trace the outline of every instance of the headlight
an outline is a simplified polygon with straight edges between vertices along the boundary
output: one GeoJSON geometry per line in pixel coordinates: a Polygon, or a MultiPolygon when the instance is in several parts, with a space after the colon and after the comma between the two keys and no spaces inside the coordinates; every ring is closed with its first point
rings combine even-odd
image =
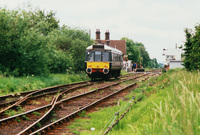
{"type": "Polygon", "coordinates": [[[91,74],[92,73],[92,69],[91,68],[87,68],[86,71],[87,73],[91,74]]]}
{"type": "Polygon", "coordinates": [[[105,68],[104,67],[103,72],[104,74],[108,74],[109,73],[109,69],[105,68]]]}

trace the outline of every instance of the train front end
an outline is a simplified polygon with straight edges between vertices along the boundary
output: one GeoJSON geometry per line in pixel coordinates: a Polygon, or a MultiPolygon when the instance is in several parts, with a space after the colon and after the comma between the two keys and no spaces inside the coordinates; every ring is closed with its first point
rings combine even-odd
{"type": "Polygon", "coordinates": [[[86,72],[91,79],[100,78],[107,79],[111,77],[118,77],[122,68],[123,61],[122,60],[122,52],[119,50],[115,48],[108,46],[104,44],[96,44],[88,47],[87,46],[86,53],[86,61],[85,59],[86,72]]]}
{"type": "Polygon", "coordinates": [[[92,45],[87,48],[86,53],[86,62],[85,60],[86,67],[86,72],[90,78],[102,78],[109,74],[110,68],[110,51],[104,49],[104,45],[100,44],[96,45],[92,45]]]}

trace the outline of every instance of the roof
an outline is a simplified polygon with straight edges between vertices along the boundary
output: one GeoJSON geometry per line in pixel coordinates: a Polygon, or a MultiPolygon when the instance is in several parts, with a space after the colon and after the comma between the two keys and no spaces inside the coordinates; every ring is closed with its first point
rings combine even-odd
{"type": "MultiPolygon", "coordinates": [[[[110,42],[109,46],[110,46],[119,50],[122,51],[123,54],[126,54],[126,40],[109,40],[110,42]]],[[[106,44],[106,40],[100,40],[101,45],[102,44],[106,44]]]]}
{"type": "MultiPolygon", "coordinates": [[[[104,50],[109,50],[113,52],[115,52],[121,54],[123,53],[118,49],[112,47],[104,44],[94,44],[97,45],[101,45],[99,46],[103,45],[102,46],[104,45],[104,50]]],[[[88,45],[87,50],[92,50],[93,49],[93,45],[89,46],[88,45]]]]}

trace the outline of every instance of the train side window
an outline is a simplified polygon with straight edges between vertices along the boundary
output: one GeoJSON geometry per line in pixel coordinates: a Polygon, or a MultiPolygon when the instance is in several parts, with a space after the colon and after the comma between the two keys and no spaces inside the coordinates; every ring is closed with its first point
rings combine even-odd
{"type": "Polygon", "coordinates": [[[113,53],[113,61],[116,61],[116,54],[113,53]]]}
{"type": "Polygon", "coordinates": [[[109,61],[109,52],[102,52],[102,61],[107,62],[105,61],[109,61]]]}
{"type": "Polygon", "coordinates": [[[117,61],[119,61],[120,57],[119,59],[119,54],[117,54],[117,61]]]}
{"type": "Polygon", "coordinates": [[[114,54],[115,53],[110,54],[112,55],[112,61],[115,61],[114,54]]]}

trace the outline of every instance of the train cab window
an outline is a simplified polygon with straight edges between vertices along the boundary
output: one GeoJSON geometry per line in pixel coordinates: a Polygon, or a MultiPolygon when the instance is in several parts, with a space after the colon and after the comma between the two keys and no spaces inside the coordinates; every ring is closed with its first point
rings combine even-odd
{"type": "Polygon", "coordinates": [[[97,51],[95,53],[95,60],[93,61],[101,61],[101,52],[97,51]]]}
{"type": "Polygon", "coordinates": [[[94,52],[87,52],[87,59],[85,60],[90,61],[94,61],[94,52]]]}
{"type": "Polygon", "coordinates": [[[86,52],[87,54],[86,61],[94,61],[94,52],[86,52]]]}

